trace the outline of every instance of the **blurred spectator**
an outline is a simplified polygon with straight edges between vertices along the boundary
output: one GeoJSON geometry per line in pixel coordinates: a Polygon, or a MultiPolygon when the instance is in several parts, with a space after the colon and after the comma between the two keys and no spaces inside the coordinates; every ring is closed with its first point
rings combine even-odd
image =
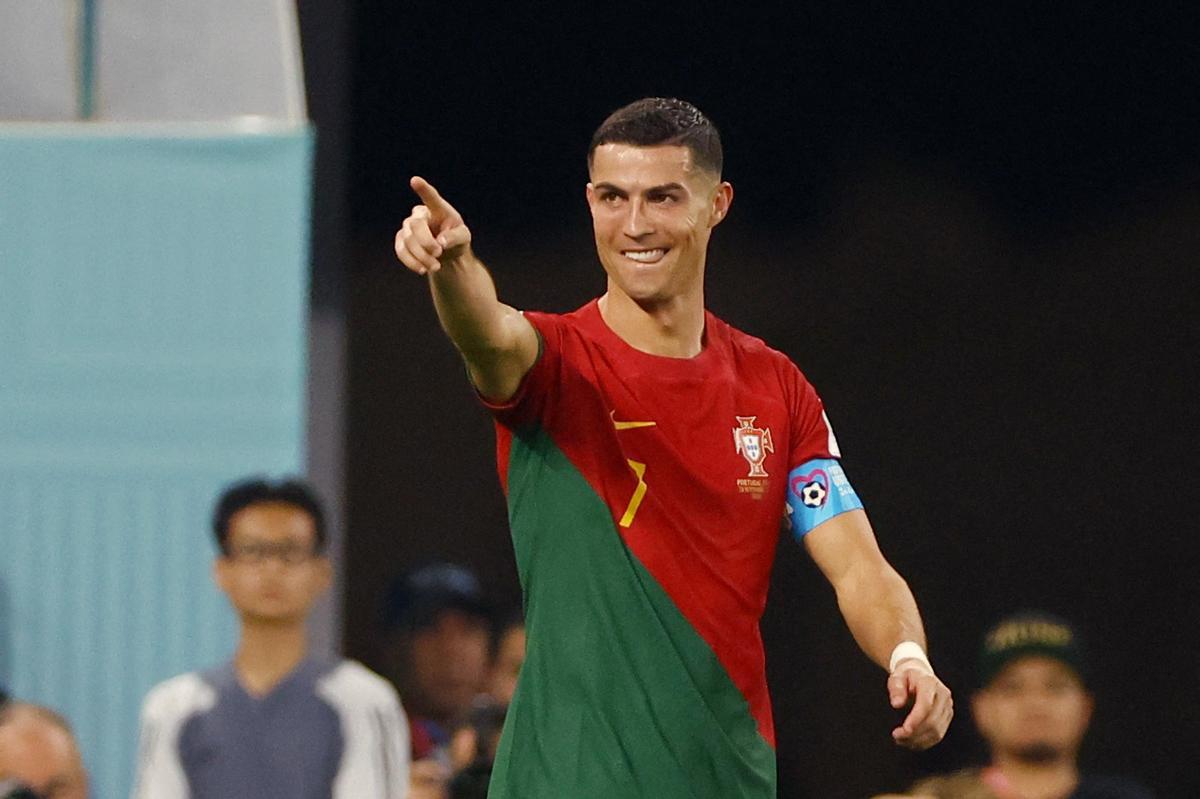
{"type": "Polygon", "coordinates": [[[45,799],[86,799],[88,792],[88,779],[79,751],[68,723],[58,714],[46,708],[21,702],[9,702],[0,707],[0,797],[21,796],[45,799]]]}
{"type": "Polygon", "coordinates": [[[356,662],[312,656],[308,650],[306,621],[313,604],[330,587],[331,567],[325,551],[324,513],[310,488],[303,483],[248,480],[230,487],[218,500],[212,523],[219,551],[214,570],[216,582],[228,597],[240,620],[240,642],[232,661],[211,670],[180,675],[157,686],[147,695],[143,708],[135,797],[146,799],[205,797],[403,799],[408,785],[408,726],[394,689],[384,680],[356,662]]]}
{"type": "Polygon", "coordinates": [[[450,747],[450,758],[454,774],[449,784],[449,799],[486,799],[491,773],[495,760],[507,707],[490,696],[481,694],[477,697],[467,718],[459,724],[452,735],[450,747]]]}
{"type": "Polygon", "coordinates": [[[453,774],[448,787],[448,799],[485,799],[508,706],[512,701],[525,653],[525,627],[522,613],[518,609],[499,616],[491,637],[491,661],[486,682],[487,692],[477,695],[466,718],[460,721],[452,733],[449,746],[449,759],[453,774]]]}
{"type": "Polygon", "coordinates": [[[520,611],[516,610],[501,618],[493,637],[492,658],[488,680],[488,692],[502,707],[507,707],[512,701],[520,671],[524,661],[526,640],[524,619],[520,611]]]}
{"type": "Polygon", "coordinates": [[[976,726],[990,749],[990,763],[986,767],[923,780],[914,785],[910,795],[943,799],[1150,799],[1150,791],[1130,780],[1081,774],[1076,760],[1093,711],[1093,698],[1086,687],[1088,672],[1084,649],[1076,631],[1063,620],[1041,613],[1023,613],[1002,620],[985,637],[979,660],[980,688],[971,700],[976,726]]]}
{"type": "Polygon", "coordinates": [[[445,799],[453,772],[449,754],[450,737],[457,724],[467,718],[476,695],[483,690],[488,676],[490,635],[490,610],[475,575],[463,566],[436,562],[408,573],[394,585],[387,602],[382,658],[387,676],[395,682],[410,717],[413,763],[410,799],[445,799]]]}
{"type": "Polygon", "coordinates": [[[395,585],[388,600],[384,659],[387,675],[397,686],[411,721],[414,758],[426,757],[447,746],[454,724],[465,718],[477,693],[483,689],[489,664],[489,609],[474,573],[462,566],[437,562],[411,572],[395,585]]]}

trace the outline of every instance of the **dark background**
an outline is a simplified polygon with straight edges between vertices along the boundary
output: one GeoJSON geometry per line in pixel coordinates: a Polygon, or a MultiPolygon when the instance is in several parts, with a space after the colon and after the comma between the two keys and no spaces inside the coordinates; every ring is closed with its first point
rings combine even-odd
{"type": "Polygon", "coordinates": [[[856,651],[826,584],[798,545],[781,546],[764,627],[777,721],[781,797],[862,797],[983,756],[968,714],[974,658],[982,631],[1002,613],[1036,606],[1075,619],[1091,643],[1098,709],[1083,759],[1097,770],[1138,775],[1166,796],[1199,797],[1200,653],[1196,503],[1197,267],[1200,261],[1200,69],[1195,20],[1184,12],[1077,5],[999,4],[986,9],[833,7],[784,12],[743,8],[717,13],[689,7],[417,4],[364,0],[347,7],[302,2],[311,109],[319,132],[315,300],[344,310],[349,332],[345,644],[348,654],[372,664],[379,602],[389,578],[423,559],[447,558],[472,564],[499,602],[520,601],[487,417],[472,399],[461,366],[437,326],[423,281],[400,270],[391,253],[392,234],[413,203],[406,179],[422,173],[463,213],[506,301],[518,307],[571,310],[604,290],[583,198],[586,141],[607,112],[642,95],[680,96],[699,104],[721,127],[736,201],[709,254],[708,304],[717,314],[791,355],[821,392],[838,432],[848,472],[867,505],[885,553],[910,582],[926,617],[932,658],[958,698],[959,717],[943,745],[917,756],[893,748],[882,674],[856,651]]]}

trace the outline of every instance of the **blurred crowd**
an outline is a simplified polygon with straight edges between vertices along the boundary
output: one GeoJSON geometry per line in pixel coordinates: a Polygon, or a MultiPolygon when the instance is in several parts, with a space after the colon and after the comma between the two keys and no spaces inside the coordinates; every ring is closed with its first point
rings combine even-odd
{"type": "MultiPolygon", "coordinates": [[[[353,661],[326,657],[310,652],[305,625],[313,605],[330,585],[323,510],[312,490],[303,482],[251,479],[234,484],[218,498],[212,519],[217,552],[214,576],[241,622],[238,645],[227,663],[172,678],[151,689],[143,703],[134,799],[201,797],[354,797],[358,799],[472,799],[485,797],[507,709],[517,687],[525,650],[525,628],[519,610],[498,608],[488,600],[475,574],[464,566],[436,561],[399,576],[382,602],[377,674],[353,661]]],[[[990,753],[987,762],[919,781],[903,793],[881,795],[875,799],[1149,799],[1150,791],[1133,780],[1081,771],[1079,753],[1096,701],[1089,689],[1089,659],[1079,633],[1068,621],[1032,610],[1004,618],[982,637],[970,717],[990,753]]],[[[0,691],[0,799],[87,799],[89,778],[68,721],[54,711],[0,691]]]]}

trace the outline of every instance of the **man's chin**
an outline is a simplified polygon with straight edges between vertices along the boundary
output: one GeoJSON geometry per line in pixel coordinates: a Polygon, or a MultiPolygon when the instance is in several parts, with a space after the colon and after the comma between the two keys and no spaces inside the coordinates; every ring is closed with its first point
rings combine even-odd
{"type": "Polygon", "coordinates": [[[1021,762],[1031,765],[1043,765],[1055,762],[1062,759],[1065,754],[1064,748],[1045,742],[1035,742],[1013,749],[1012,756],[1021,762]]]}

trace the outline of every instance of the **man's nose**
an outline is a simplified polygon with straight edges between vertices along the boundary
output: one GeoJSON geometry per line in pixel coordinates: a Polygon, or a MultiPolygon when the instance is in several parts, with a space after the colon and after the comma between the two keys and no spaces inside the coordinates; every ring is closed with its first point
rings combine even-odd
{"type": "Polygon", "coordinates": [[[629,201],[622,230],[625,235],[631,238],[640,238],[653,231],[653,226],[647,214],[645,206],[641,198],[634,197],[629,201]]]}

